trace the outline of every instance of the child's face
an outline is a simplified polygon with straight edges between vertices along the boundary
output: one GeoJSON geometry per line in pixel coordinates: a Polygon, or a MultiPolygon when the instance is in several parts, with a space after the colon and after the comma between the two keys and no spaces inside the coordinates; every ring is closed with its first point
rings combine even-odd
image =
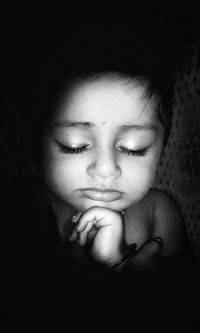
{"type": "Polygon", "coordinates": [[[141,85],[118,78],[112,79],[107,77],[76,84],[70,92],[63,93],[58,102],[56,110],[44,133],[42,145],[43,149],[43,177],[49,189],[57,199],[79,211],[84,211],[93,206],[102,206],[118,211],[126,208],[139,201],[149,190],[153,182],[157,166],[162,150],[164,129],[156,114],[156,102],[144,100],[143,95],[145,88],[141,85]],[[112,191],[97,191],[109,189],[112,191]]]}

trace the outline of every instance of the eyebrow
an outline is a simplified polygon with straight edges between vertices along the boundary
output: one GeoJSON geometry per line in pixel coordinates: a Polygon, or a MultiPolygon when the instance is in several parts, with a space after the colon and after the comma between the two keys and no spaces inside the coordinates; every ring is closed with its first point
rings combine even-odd
{"type": "Polygon", "coordinates": [[[128,129],[143,130],[149,130],[158,131],[158,126],[156,124],[150,123],[146,123],[142,125],[134,125],[136,124],[132,125],[133,124],[127,125],[123,125],[119,127],[122,129],[128,129]]]}
{"type": "MultiPolygon", "coordinates": [[[[70,127],[81,128],[91,128],[95,127],[95,124],[91,122],[83,122],[75,121],[62,120],[58,121],[54,121],[52,122],[47,126],[50,128],[66,128],[70,127]]],[[[130,129],[137,130],[149,130],[158,131],[158,127],[156,124],[152,123],[146,123],[142,125],[131,124],[123,125],[122,125],[118,128],[128,130],[130,129]]]]}
{"type": "Polygon", "coordinates": [[[81,122],[75,121],[61,120],[59,121],[55,121],[51,122],[48,126],[50,128],[60,128],[75,127],[90,128],[95,127],[95,124],[90,122],[81,122]]]}

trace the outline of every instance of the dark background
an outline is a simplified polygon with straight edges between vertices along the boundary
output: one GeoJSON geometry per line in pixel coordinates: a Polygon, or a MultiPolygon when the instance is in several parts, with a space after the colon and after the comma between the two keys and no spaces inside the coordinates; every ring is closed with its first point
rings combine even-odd
{"type": "MultiPolygon", "coordinates": [[[[45,44],[50,46],[51,37],[55,37],[61,28],[62,24],[66,27],[86,21],[92,18],[119,18],[124,21],[135,21],[149,32],[150,27],[166,47],[170,56],[176,54],[189,44],[200,39],[200,11],[198,7],[198,2],[187,1],[151,1],[133,0],[128,3],[123,0],[120,4],[93,0],[94,1],[90,4],[83,0],[80,3],[75,0],[71,1],[56,1],[47,4],[37,1],[28,0],[25,3],[18,1],[14,3],[8,1],[0,4],[0,100],[5,91],[1,87],[1,83],[8,81],[21,82],[23,86],[27,84],[23,79],[23,72],[25,67],[30,72],[36,55],[38,56],[45,44]],[[31,61],[27,60],[30,56],[31,61]]],[[[2,110],[0,101],[0,127],[2,118],[4,119],[6,114],[10,116],[9,121],[5,120],[5,125],[0,128],[3,134],[0,133],[0,187],[8,184],[8,180],[24,176],[28,164],[29,154],[27,160],[24,150],[21,153],[21,141],[19,134],[18,127],[14,125],[17,120],[18,107],[10,102],[2,103],[2,110]]],[[[195,195],[194,197],[194,203],[186,213],[188,234],[195,236],[194,239],[199,248],[199,233],[197,229],[199,221],[200,211],[195,195]],[[193,213],[196,220],[191,217],[193,213]],[[193,209],[197,206],[196,210],[193,209]]],[[[184,305],[186,309],[190,308],[192,304],[186,301],[184,305]]],[[[179,169],[174,169],[174,177],[179,174],[179,169]]],[[[195,157],[199,151],[199,145],[193,153],[195,157]]],[[[195,295],[193,309],[195,306],[195,300],[196,294],[191,292],[191,298],[195,295]]],[[[199,314],[194,313],[194,317],[199,318],[199,314]]],[[[164,171],[160,178],[165,179],[164,171]]],[[[196,177],[192,183],[192,188],[196,179],[200,179],[196,177]]],[[[187,205],[183,200],[183,205],[188,209],[187,205]]],[[[188,286],[193,287],[192,283],[188,282],[188,286]]],[[[183,158],[187,155],[187,151],[183,154],[183,158]]],[[[180,181],[186,181],[183,176],[180,181]]],[[[196,131],[199,133],[199,126],[196,131]]],[[[186,156],[190,160],[191,156],[186,156]]],[[[69,327],[68,322],[65,327],[69,327]]]]}
{"type": "Polygon", "coordinates": [[[27,49],[34,39],[40,39],[43,31],[50,36],[57,28],[60,22],[64,21],[71,25],[91,18],[106,17],[118,17],[123,20],[137,21],[148,30],[150,26],[154,28],[160,39],[163,39],[170,50],[182,48],[186,44],[192,42],[200,37],[200,24],[198,2],[184,1],[139,1],[134,1],[117,3],[95,1],[88,3],[84,1],[80,2],[72,1],[56,1],[48,3],[33,1],[28,1],[25,3],[18,1],[14,3],[8,1],[0,5],[0,74],[3,79],[13,74],[17,64],[22,61],[27,49]]]}

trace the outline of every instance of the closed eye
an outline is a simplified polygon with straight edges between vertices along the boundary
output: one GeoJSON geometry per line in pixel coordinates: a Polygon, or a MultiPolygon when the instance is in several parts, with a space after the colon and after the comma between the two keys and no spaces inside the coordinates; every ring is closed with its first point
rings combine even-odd
{"type": "MultiPolygon", "coordinates": [[[[71,147],[64,145],[57,141],[56,140],[56,145],[59,147],[60,151],[66,154],[78,154],[82,153],[88,149],[90,145],[88,144],[83,145],[81,146],[75,147],[71,147]]],[[[147,148],[140,150],[131,150],[126,148],[122,146],[119,146],[120,151],[125,154],[133,156],[139,156],[137,157],[143,156],[146,154],[147,150],[147,148]]]]}
{"type": "Polygon", "coordinates": [[[66,154],[78,154],[83,152],[87,149],[89,145],[87,144],[77,147],[71,147],[64,145],[57,141],[56,142],[57,146],[59,147],[60,151],[66,154]]]}
{"type": "Polygon", "coordinates": [[[121,146],[119,146],[121,152],[127,154],[127,155],[136,156],[141,157],[139,156],[144,156],[146,154],[147,150],[147,148],[140,150],[131,150],[121,146]]]}

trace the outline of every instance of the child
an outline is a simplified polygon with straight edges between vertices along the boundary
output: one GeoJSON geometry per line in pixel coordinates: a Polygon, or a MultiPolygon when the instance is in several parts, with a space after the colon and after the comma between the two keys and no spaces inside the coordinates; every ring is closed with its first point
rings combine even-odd
{"type": "MultiPolygon", "coordinates": [[[[165,66],[148,44],[144,46],[137,36],[131,46],[131,31],[126,31],[123,25],[114,27],[118,30],[113,34],[114,26],[106,24],[107,30],[102,32],[97,25],[95,32],[99,45],[94,41],[91,47],[86,37],[82,42],[88,50],[82,56],[80,68],[74,68],[76,61],[80,65],[80,59],[73,59],[73,67],[70,73],[65,74],[52,88],[48,111],[50,114],[43,124],[41,138],[42,145],[41,158],[41,173],[47,187],[52,196],[52,205],[61,237],[72,242],[78,242],[79,246],[89,248],[92,256],[96,261],[111,268],[130,253],[130,245],[135,244],[135,249],[139,250],[131,261],[130,265],[141,260],[153,264],[152,258],[165,259],[181,253],[185,242],[184,223],[179,209],[173,200],[167,193],[151,189],[157,166],[169,133],[171,110],[171,94],[170,79],[167,74],[165,66]],[[124,212],[123,217],[119,212],[124,212]]],[[[75,36],[73,40],[80,43],[81,37],[75,36]]],[[[79,53],[76,49],[71,52],[75,56],[79,53]]],[[[117,271],[124,267],[123,261],[117,271]]],[[[75,47],[70,45],[69,50],[75,47]]]]}
{"type": "MultiPolygon", "coordinates": [[[[132,285],[135,277],[148,277],[157,272],[164,266],[176,261],[184,252],[187,245],[187,238],[181,213],[174,200],[166,193],[152,188],[157,166],[169,135],[172,93],[170,76],[164,64],[147,41],[122,25],[91,25],[72,34],[67,43],[67,52],[58,52],[48,62],[47,71],[43,70],[40,80],[41,92],[34,95],[32,119],[28,112],[29,126],[37,110],[40,118],[39,132],[33,127],[39,143],[41,180],[32,181],[28,187],[24,184],[21,196],[18,187],[12,193],[17,208],[10,212],[24,221],[23,228],[16,224],[13,238],[16,243],[17,233],[23,246],[22,252],[31,257],[31,271],[51,288],[54,283],[62,299],[65,292],[69,296],[70,285],[73,301],[78,295],[82,301],[87,299],[87,292],[91,298],[94,290],[89,288],[95,279],[100,284],[112,275],[111,283],[120,276],[129,276],[132,285]],[[85,290],[85,296],[79,296],[85,290]]],[[[28,267],[27,260],[23,260],[20,267],[28,267]]]]}
{"type": "MultiPolygon", "coordinates": [[[[179,210],[174,202],[166,193],[151,189],[157,165],[163,149],[164,133],[164,126],[159,119],[157,112],[158,97],[149,98],[145,96],[148,83],[118,73],[108,72],[84,79],[78,83],[72,84],[71,90],[64,90],[59,100],[56,111],[46,126],[42,142],[42,155],[43,161],[42,176],[52,196],[52,203],[58,226],[62,237],[68,237],[68,241],[77,241],[80,246],[91,244],[90,250],[93,258],[99,262],[111,268],[129,252],[130,244],[136,244],[136,249],[140,249],[150,238],[159,243],[153,244],[149,254],[145,252],[147,256],[147,262],[160,252],[158,258],[167,258],[181,253],[184,245],[184,224],[179,210]],[[71,216],[74,225],[69,236],[68,227],[71,216]],[[124,216],[119,213],[125,211],[124,216]],[[160,251],[162,241],[164,245],[160,251]]],[[[133,264],[140,252],[131,260],[133,264]]]]}

